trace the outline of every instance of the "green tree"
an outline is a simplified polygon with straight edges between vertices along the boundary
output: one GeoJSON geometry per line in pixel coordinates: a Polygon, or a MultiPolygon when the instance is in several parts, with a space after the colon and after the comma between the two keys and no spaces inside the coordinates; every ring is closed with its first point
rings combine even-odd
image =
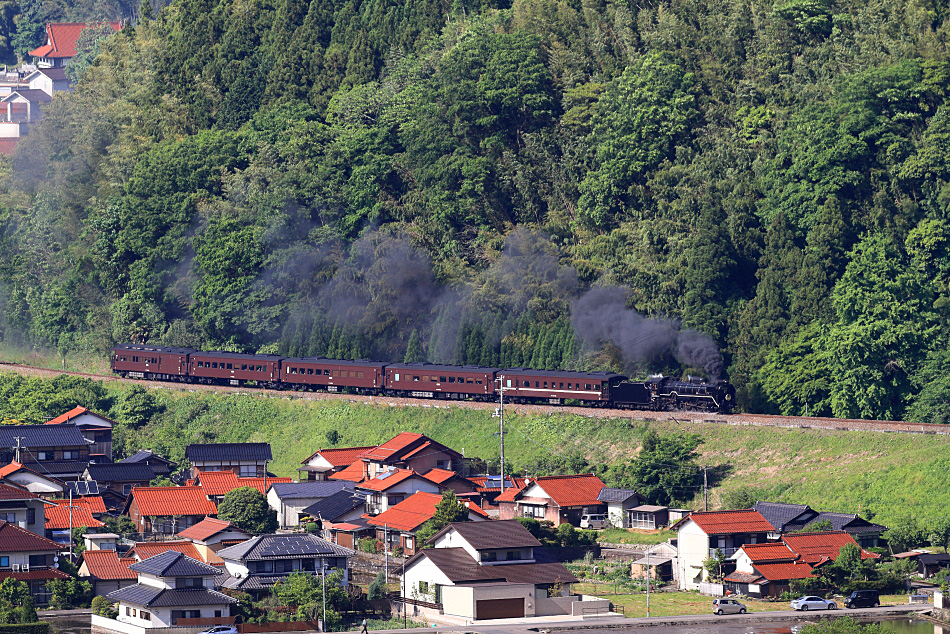
{"type": "Polygon", "coordinates": [[[451,523],[469,521],[469,513],[467,508],[459,502],[454,491],[447,490],[442,493],[442,498],[437,504],[432,518],[425,522],[416,533],[417,543],[424,545],[433,536],[451,523]]]}
{"type": "Polygon", "coordinates": [[[47,587],[51,593],[50,604],[51,609],[67,609],[77,607],[88,607],[92,598],[92,584],[87,581],[81,581],[75,576],[68,579],[54,579],[47,582],[47,587]]]}
{"type": "Polygon", "coordinates": [[[882,623],[862,624],[850,617],[842,617],[833,619],[823,620],[819,622],[806,624],[801,630],[801,634],[888,634],[892,631],[882,623]]]}
{"type": "Polygon", "coordinates": [[[230,521],[240,528],[256,534],[262,534],[273,533],[278,528],[277,515],[276,511],[270,508],[265,497],[257,489],[250,487],[239,487],[227,493],[222,501],[218,506],[218,519],[230,521]]]}
{"type": "Polygon", "coordinates": [[[694,493],[699,470],[696,461],[698,454],[696,450],[703,440],[697,434],[673,434],[661,436],[651,429],[644,437],[640,452],[633,460],[611,468],[608,475],[614,486],[634,489],[650,500],[658,504],[669,505],[675,501],[689,499],[694,493]]]}
{"type": "Polygon", "coordinates": [[[404,359],[404,363],[420,362],[425,361],[425,357],[422,348],[419,336],[418,331],[414,329],[411,334],[408,343],[404,359]]]}
{"type": "Polygon", "coordinates": [[[913,517],[909,516],[905,516],[893,525],[889,529],[884,535],[888,543],[890,550],[894,553],[904,552],[920,546],[927,542],[927,530],[913,517]]]}
{"type": "Polygon", "coordinates": [[[81,31],[76,41],[75,49],[77,53],[66,63],[65,73],[73,83],[78,82],[88,68],[97,57],[101,49],[102,40],[115,34],[115,30],[109,24],[89,25],[81,31]]]}
{"type": "Polygon", "coordinates": [[[329,632],[338,629],[342,622],[340,612],[348,608],[348,599],[345,589],[341,586],[343,573],[336,571],[327,575],[325,581],[318,575],[301,572],[294,572],[274,585],[271,592],[279,604],[296,608],[295,617],[299,620],[315,620],[323,617],[324,585],[326,589],[326,627],[329,632]]]}
{"type": "Polygon", "coordinates": [[[387,584],[387,580],[385,576],[385,571],[381,571],[374,579],[369,586],[367,595],[370,600],[384,599],[388,591],[387,584]]]}
{"type": "Polygon", "coordinates": [[[97,595],[92,599],[91,604],[92,612],[94,614],[108,618],[116,618],[118,611],[113,603],[103,596],[97,595]]]}

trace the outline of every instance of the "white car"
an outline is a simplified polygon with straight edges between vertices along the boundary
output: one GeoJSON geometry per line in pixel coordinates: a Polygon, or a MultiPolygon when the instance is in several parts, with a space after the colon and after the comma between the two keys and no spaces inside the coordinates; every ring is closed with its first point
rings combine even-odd
{"type": "Polygon", "coordinates": [[[601,530],[607,527],[607,519],[605,514],[586,514],[581,516],[580,525],[580,529],[594,529],[601,530]]]}
{"type": "Polygon", "coordinates": [[[238,629],[234,626],[215,626],[210,628],[206,629],[198,634],[238,634],[238,629]]]}
{"type": "Polygon", "coordinates": [[[815,596],[804,596],[791,601],[790,605],[793,609],[803,611],[821,609],[833,610],[837,608],[837,604],[833,600],[828,600],[815,596]]]}

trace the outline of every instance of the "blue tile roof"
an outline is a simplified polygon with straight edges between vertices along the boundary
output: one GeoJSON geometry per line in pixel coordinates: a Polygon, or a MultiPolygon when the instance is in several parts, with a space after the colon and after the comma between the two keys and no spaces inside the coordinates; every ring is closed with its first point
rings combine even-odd
{"type": "Polygon", "coordinates": [[[136,584],[112,592],[105,596],[111,600],[147,607],[166,607],[233,604],[238,602],[238,600],[216,591],[205,588],[199,589],[165,589],[136,584]]]}
{"type": "Polygon", "coordinates": [[[170,550],[128,566],[132,570],[160,577],[199,576],[218,575],[220,570],[213,566],[186,556],[180,552],[170,550]]]}
{"type": "Polygon", "coordinates": [[[341,516],[365,504],[365,495],[349,490],[342,490],[330,496],[305,508],[303,512],[326,521],[334,521],[341,516]]]}
{"type": "Polygon", "coordinates": [[[28,449],[35,448],[60,447],[84,447],[90,444],[83,436],[76,424],[65,423],[56,425],[10,425],[0,426],[0,449],[10,449],[16,446],[16,437],[21,437],[20,446],[28,449]]]}
{"type": "Polygon", "coordinates": [[[328,480],[326,481],[321,481],[290,483],[275,483],[271,487],[280,499],[319,498],[326,498],[340,491],[347,490],[351,490],[355,487],[355,483],[349,481],[335,480],[328,480]]]}

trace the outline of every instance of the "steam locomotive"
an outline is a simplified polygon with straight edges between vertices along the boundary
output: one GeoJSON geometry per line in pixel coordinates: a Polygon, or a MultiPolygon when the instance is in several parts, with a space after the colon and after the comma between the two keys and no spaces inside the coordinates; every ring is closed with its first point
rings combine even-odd
{"type": "Polygon", "coordinates": [[[352,361],[318,357],[294,358],[265,354],[246,354],[138,344],[121,344],[111,350],[111,369],[114,374],[128,378],[216,385],[253,386],[271,389],[321,391],[435,399],[497,401],[501,395],[507,402],[555,405],[569,403],[593,407],[662,410],[692,410],[729,413],[734,405],[735,388],[726,381],[708,382],[695,376],[683,381],[656,375],[644,381],[631,381],[624,375],[606,371],[582,372],[444,365],[427,363],[388,363],[362,360],[352,361]]]}

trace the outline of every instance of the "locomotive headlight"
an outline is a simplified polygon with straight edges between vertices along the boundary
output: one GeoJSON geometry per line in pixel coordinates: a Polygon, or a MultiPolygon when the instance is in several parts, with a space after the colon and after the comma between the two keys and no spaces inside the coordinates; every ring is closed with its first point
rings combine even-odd
{"type": "Polygon", "coordinates": [[[727,401],[732,399],[732,398],[731,394],[727,394],[725,397],[725,398],[727,401]]]}

